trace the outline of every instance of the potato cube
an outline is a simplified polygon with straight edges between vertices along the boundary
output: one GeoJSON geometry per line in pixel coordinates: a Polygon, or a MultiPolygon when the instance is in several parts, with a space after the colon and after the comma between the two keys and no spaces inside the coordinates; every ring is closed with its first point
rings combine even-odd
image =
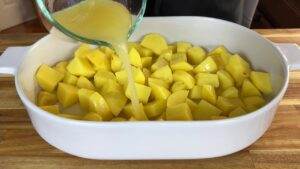
{"type": "Polygon", "coordinates": [[[184,90],[188,88],[186,86],[183,82],[179,81],[178,82],[174,82],[171,88],[171,92],[173,93],[180,90],[184,90]]]}
{"type": "Polygon", "coordinates": [[[167,107],[171,107],[179,104],[182,103],[186,102],[187,97],[189,92],[188,90],[180,90],[178,91],[177,91],[173,93],[168,97],[167,102],[167,107]]]}
{"type": "Polygon", "coordinates": [[[196,85],[190,90],[189,94],[189,98],[194,99],[201,99],[202,87],[198,85],[196,85]]]}
{"type": "Polygon", "coordinates": [[[258,96],[250,96],[252,97],[247,97],[243,98],[243,103],[245,104],[246,108],[247,111],[249,112],[254,111],[258,109],[266,104],[266,102],[262,97],[258,96]]]}
{"type": "Polygon", "coordinates": [[[87,58],[92,64],[93,67],[96,71],[101,69],[102,70],[110,70],[111,67],[109,58],[101,51],[98,49],[95,49],[91,50],[91,51],[87,53],[87,58]]]}
{"type": "Polygon", "coordinates": [[[241,107],[238,107],[236,108],[232,111],[230,112],[228,116],[231,117],[235,117],[240,116],[248,113],[241,107]]]}
{"type": "Polygon", "coordinates": [[[94,77],[94,81],[95,87],[101,89],[106,83],[106,82],[111,80],[113,81],[117,81],[117,79],[115,75],[111,72],[103,70],[99,70],[99,72],[98,70],[94,77]]]}
{"type": "Polygon", "coordinates": [[[197,73],[213,73],[217,72],[218,68],[216,63],[215,62],[211,57],[208,57],[205,59],[198,65],[194,68],[194,72],[197,73]]]}
{"type": "Polygon", "coordinates": [[[219,70],[217,73],[219,80],[220,84],[220,88],[223,89],[223,90],[228,88],[234,86],[234,80],[228,72],[224,70],[219,70]]]}
{"type": "Polygon", "coordinates": [[[64,76],[63,74],[50,67],[45,64],[42,64],[39,68],[36,74],[36,79],[40,87],[44,90],[50,92],[54,91],[58,83],[63,80],[64,76]]]}
{"type": "MultiPolygon", "coordinates": [[[[148,102],[149,97],[151,93],[151,88],[147,86],[139,84],[140,83],[135,83],[135,85],[137,96],[139,100],[140,101],[145,104],[148,102]]],[[[132,94],[130,90],[130,86],[127,86],[125,94],[128,98],[132,98],[132,94]]]]}
{"type": "Polygon", "coordinates": [[[193,119],[190,108],[189,107],[187,103],[181,103],[176,105],[175,105],[171,107],[167,107],[166,112],[166,120],[175,121],[186,121],[193,120],[193,119]]]}
{"type": "Polygon", "coordinates": [[[135,66],[139,68],[143,67],[142,66],[141,56],[140,55],[138,51],[133,46],[129,52],[129,58],[131,65],[135,66]]]}
{"type": "Polygon", "coordinates": [[[151,49],[155,54],[159,55],[161,54],[163,50],[167,49],[168,47],[167,43],[165,39],[162,35],[155,33],[151,33],[145,36],[144,37],[141,42],[141,46],[145,47],[146,48],[151,49]]]}
{"type": "Polygon", "coordinates": [[[225,90],[221,93],[221,96],[227,98],[238,98],[239,94],[238,93],[238,89],[232,86],[233,87],[230,87],[225,90]]]}
{"type": "Polygon", "coordinates": [[[188,50],[189,49],[192,47],[192,44],[188,42],[186,42],[180,41],[182,42],[178,42],[176,43],[177,47],[177,52],[180,53],[186,53],[188,50]]]}
{"type": "Polygon", "coordinates": [[[113,72],[117,72],[121,70],[122,68],[123,63],[122,62],[121,60],[117,55],[113,54],[111,56],[111,69],[113,72]]]}
{"type": "Polygon", "coordinates": [[[257,88],[252,84],[250,80],[246,79],[245,79],[242,85],[241,91],[241,95],[242,97],[257,96],[261,96],[261,94],[257,88]]]}
{"type": "Polygon", "coordinates": [[[211,103],[211,104],[215,104],[217,99],[217,97],[214,87],[211,85],[202,85],[201,96],[201,98],[211,103]]]}
{"type": "Polygon", "coordinates": [[[201,86],[202,85],[212,85],[212,86],[217,88],[218,86],[219,88],[219,80],[217,74],[203,73],[199,73],[196,75],[197,85],[201,86]]]}
{"type": "Polygon", "coordinates": [[[115,52],[115,51],[109,47],[105,46],[101,46],[100,49],[101,51],[105,53],[105,55],[109,58],[116,53],[115,52]]]}
{"type": "Polygon", "coordinates": [[[206,53],[204,49],[200,47],[196,46],[193,47],[189,49],[188,48],[187,54],[188,58],[188,62],[194,65],[197,65],[201,63],[205,58],[206,57],[206,53]]]}
{"type": "MultiPolygon", "coordinates": [[[[123,111],[127,116],[134,117],[132,118],[136,120],[134,121],[147,121],[148,119],[144,110],[143,104],[140,103],[139,106],[140,106],[139,110],[141,111],[138,112],[134,111],[134,109],[131,103],[127,104],[124,108],[123,111]]],[[[132,121],[131,119],[130,121],[132,121]]]]}
{"type": "Polygon", "coordinates": [[[119,90],[119,91],[103,93],[102,94],[105,99],[107,103],[110,108],[111,112],[116,116],[118,116],[126,104],[127,100],[127,98],[124,93],[124,92],[119,90]]]}
{"type": "Polygon", "coordinates": [[[219,96],[216,103],[216,106],[224,112],[228,113],[229,112],[236,108],[237,107],[239,106],[235,104],[235,102],[230,100],[230,99],[220,96],[219,96]]]}
{"type": "Polygon", "coordinates": [[[161,58],[158,58],[155,63],[151,65],[151,71],[153,72],[159,69],[160,68],[164,67],[164,66],[168,65],[168,63],[165,59],[161,58]]]}
{"type": "Polygon", "coordinates": [[[272,87],[270,75],[269,73],[253,71],[250,74],[250,78],[253,83],[263,94],[268,95],[272,93],[272,87]]]}
{"type": "Polygon", "coordinates": [[[187,89],[192,89],[194,87],[195,83],[195,79],[190,74],[186,72],[181,70],[178,70],[174,72],[173,75],[173,80],[176,82],[182,82],[186,85],[187,89]]]}
{"type": "Polygon", "coordinates": [[[45,111],[50,112],[48,113],[59,114],[60,113],[59,106],[60,105],[50,105],[46,106],[41,106],[39,107],[45,111]]]}
{"type": "Polygon", "coordinates": [[[90,97],[95,91],[89,89],[83,88],[82,88],[78,90],[78,93],[79,103],[82,109],[86,110],[87,112],[89,109],[89,99],[90,97]]]}
{"type": "Polygon", "coordinates": [[[215,61],[217,64],[219,68],[223,68],[228,62],[229,61],[229,57],[231,56],[230,52],[223,46],[220,46],[214,49],[210,52],[209,53],[208,55],[212,57],[215,61]]]}
{"type": "Polygon", "coordinates": [[[170,48],[167,49],[162,51],[162,52],[159,57],[160,58],[162,58],[166,60],[166,61],[170,61],[172,57],[173,52],[172,49],[168,49],[170,48]]]}
{"type": "Polygon", "coordinates": [[[77,49],[74,54],[75,57],[79,57],[84,58],[88,55],[86,55],[88,51],[89,52],[92,48],[92,46],[88,44],[83,43],[81,44],[80,45],[77,49]]]}
{"type": "Polygon", "coordinates": [[[159,116],[164,112],[165,112],[166,108],[166,101],[164,100],[156,100],[154,101],[153,101],[145,105],[144,108],[146,114],[149,119],[153,119],[159,116]]]}
{"type": "Polygon", "coordinates": [[[67,68],[68,62],[69,61],[63,61],[59,62],[52,68],[63,74],[65,74],[67,71],[66,66],[67,68]]]}
{"type": "Polygon", "coordinates": [[[152,62],[152,57],[143,57],[141,58],[142,66],[143,68],[147,68],[151,66],[152,62]]]}
{"type": "Polygon", "coordinates": [[[76,85],[78,80],[78,77],[77,76],[70,74],[72,73],[67,72],[64,77],[63,82],[71,85],[76,85]]]}
{"type": "MultiPolygon", "coordinates": [[[[145,84],[145,81],[146,79],[144,74],[140,68],[132,67],[130,68],[132,68],[132,72],[133,78],[136,83],[145,84]]],[[[120,71],[115,73],[117,80],[120,84],[125,85],[128,83],[128,75],[126,71],[124,70],[120,71]]]]}
{"type": "Polygon", "coordinates": [[[196,111],[192,112],[193,114],[194,121],[195,120],[210,120],[212,116],[219,116],[222,112],[223,111],[219,109],[213,105],[208,102],[204,100],[201,100],[199,103],[196,111]]]}
{"type": "Polygon", "coordinates": [[[82,120],[93,121],[102,121],[102,116],[101,118],[100,114],[92,112],[85,114],[82,119],[82,120]]]}
{"type": "Polygon", "coordinates": [[[166,88],[162,86],[158,85],[154,83],[152,83],[151,87],[150,85],[151,89],[151,95],[157,100],[166,100],[169,96],[171,94],[169,90],[166,88]]]}
{"type": "Polygon", "coordinates": [[[172,83],[173,81],[173,77],[171,68],[167,65],[158,69],[153,73],[152,73],[151,77],[152,77],[164,80],[168,82],[168,83],[172,83]]]}
{"type": "Polygon", "coordinates": [[[165,81],[161,79],[153,78],[148,78],[148,84],[150,87],[154,84],[159,85],[157,86],[161,86],[167,89],[170,87],[170,84],[165,81]]]}
{"type": "Polygon", "coordinates": [[[57,103],[57,98],[55,94],[44,91],[40,91],[38,94],[37,101],[37,105],[40,106],[46,106],[53,105],[57,103]]]}
{"type": "Polygon", "coordinates": [[[67,67],[67,70],[72,74],[78,76],[92,77],[95,73],[95,71],[92,66],[86,58],[74,57],[70,62],[67,67]]]}
{"type": "Polygon", "coordinates": [[[72,85],[71,85],[64,83],[60,83],[58,84],[57,95],[58,101],[62,104],[64,108],[68,107],[78,102],[78,96],[77,91],[78,93],[78,88],[72,85]]]}
{"type": "Polygon", "coordinates": [[[113,114],[112,114],[108,105],[106,101],[103,97],[103,96],[98,93],[99,92],[94,92],[94,93],[90,95],[89,100],[89,110],[90,112],[94,112],[100,114],[102,118],[104,121],[108,121],[112,119],[113,118],[113,114]]]}
{"type": "Polygon", "coordinates": [[[250,74],[250,66],[243,58],[236,54],[232,56],[229,59],[228,63],[225,67],[226,71],[228,71],[235,81],[237,86],[240,87],[242,84],[245,78],[248,78],[250,74]]]}
{"type": "Polygon", "coordinates": [[[79,88],[84,88],[92,90],[95,90],[95,88],[92,82],[87,79],[86,77],[82,76],[80,76],[77,81],[76,87],[77,86],[79,88]]]}

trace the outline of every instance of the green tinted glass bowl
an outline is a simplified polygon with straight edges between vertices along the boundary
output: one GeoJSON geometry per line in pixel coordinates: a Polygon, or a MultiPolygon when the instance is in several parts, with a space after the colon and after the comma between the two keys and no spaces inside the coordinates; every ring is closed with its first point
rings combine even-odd
{"type": "MultiPolygon", "coordinates": [[[[59,30],[68,36],[74,39],[87,43],[103,46],[111,46],[108,42],[91,39],[84,37],[74,33],[67,29],[56,21],[54,17],[52,15],[53,13],[64,9],[72,6],[82,1],[83,0],[35,0],[37,4],[38,7],[43,15],[49,22],[51,24],[59,30]]],[[[132,24],[130,29],[128,33],[128,37],[132,34],[141,21],[143,17],[145,11],[147,0],[113,0],[122,4],[128,9],[132,16],[132,24]]]]}

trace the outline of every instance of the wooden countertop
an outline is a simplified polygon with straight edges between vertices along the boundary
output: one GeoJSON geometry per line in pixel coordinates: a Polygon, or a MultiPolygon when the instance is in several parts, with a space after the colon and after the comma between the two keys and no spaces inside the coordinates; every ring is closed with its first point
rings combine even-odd
{"type": "MultiPolygon", "coordinates": [[[[254,169],[300,169],[300,71],[295,71],[291,73],[289,87],[285,96],[281,103],[275,118],[270,128],[259,140],[249,147],[237,153],[223,157],[203,160],[187,160],[145,161],[113,161],[89,160],[76,157],[66,154],[48,144],[36,133],[31,124],[25,109],[17,95],[12,77],[4,77],[0,78],[0,169],[75,169],[79,168],[90,169],[94,168],[105,169],[114,169],[118,168],[135,169],[151,169],[155,168],[164,169],[194,169],[198,168],[207,169],[254,169]]],[[[30,45],[46,34],[4,34],[0,36],[0,54],[6,48],[10,46],[25,45],[30,45]]],[[[287,42],[300,44],[300,29],[278,29],[276,30],[255,30],[264,36],[275,42],[287,42]]]]}

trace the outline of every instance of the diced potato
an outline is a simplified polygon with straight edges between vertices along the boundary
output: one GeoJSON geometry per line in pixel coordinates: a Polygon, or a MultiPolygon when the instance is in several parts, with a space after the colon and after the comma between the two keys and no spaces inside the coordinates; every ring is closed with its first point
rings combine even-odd
{"type": "Polygon", "coordinates": [[[172,57],[173,52],[172,49],[168,49],[170,48],[167,49],[162,51],[161,56],[160,54],[159,58],[162,58],[168,61],[170,61],[172,57]]]}
{"type": "Polygon", "coordinates": [[[145,105],[144,108],[146,114],[149,119],[152,119],[157,117],[162,114],[162,113],[166,111],[166,101],[164,100],[156,100],[154,101],[153,101],[145,105]]]}
{"type": "Polygon", "coordinates": [[[111,69],[113,72],[117,72],[121,70],[122,68],[123,63],[122,62],[121,60],[117,55],[113,54],[111,56],[111,69]]]}
{"type": "Polygon", "coordinates": [[[188,63],[187,62],[182,60],[178,60],[172,59],[170,62],[170,66],[173,71],[180,70],[186,71],[190,71],[193,70],[193,66],[188,63]]]}
{"type": "Polygon", "coordinates": [[[88,89],[82,88],[78,90],[78,93],[79,103],[82,109],[83,108],[84,110],[88,110],[89,108],[89,98],[95,91],[88,89]]]}
{"type": "Polygon", "coordinates": [[[111,92],[107,93],[103,93],[103,96],[105,99],[110,108],[111,112],[116,116],[118,116],[123,108],[126,104],[127,100],[127,98],[124,93],[125,92],[118,90],[120,91],[111,92]]]}
{"type": "Polygon", "coordinates": [[[228,71],[235,81],[236,85],[239,87],[241,86],[245,78],[248,78],[250,74],[250,66],[243,58],[236,54],[232,56],[229,59],[228,63],[225,67],[226,71],[228,71]]]}
{"type": "Polygon", "coordinates": [[[144,37],[141,42],[141,46],[145,47],[146,48],[151,49],[155,54],[160,55],[162,51],[168,48],[167,42],[166,42],[165,38],[161,35],[157,33],[151,33],[145,36],[144,37]]]}
{"type": "Polygon", "coordinates": [[[100,114],[102,118],[104,121],[108,121],[112,119],[113,118],[113,114],[112,114],[108,105],[106,101],[103,97],[103,96],[98,93],[99,92],[94,92],[94,93],[90,95],[89,100],[89,110],[90,112],[94,112],[100,114]]]}
{"type": "MultiPolygon", "coordinates": [[[[149,97],[151,93],[151,88],[147,86],[139,84],[140,83],[135,83],[135,85],[137,96],[139,100],[140,101],[145,104],[148,102],[149,97]]],[[[125,94],[128,98],[132,98],[132,94],[129,86],[128,85],[125,93],[125,94]]]]}
{"type": "Polygon", "coordinates": [[[129,58],[131,65],[135,66],[139,68],[143,67],[142,66],[141,56],[140,55],[138,51],[133,47],[129,52],[129,58]]]}
{"type": "Polygon", "coordinates": [[[90,51],[92,49],[91,45],[82,43],[75,52],[74,56],[77,57],[85,58],[86,57],[86,53],[90,51]]]}
{"type": "Polygon", "coordinates": [[[238,90],[238,89],[232,86],[233,87],[230,87],[225,90],[221,93],[221,96],[227,98],[238,98],[239,97],[238,90]]]}
{"type": "MultiPolygon", "coordinates": [[[[132,67],[132,70],[133,78],[136,83],[145,84],[145,76],[141,69],[140,68],[132,67]]],[[[125,85],[128,83],[128,75],[126,71],[124,70],[120,71],[115,73],[117,80],[120,84],[125,85]]]]}
{"type": "Polygon", "coordinates": [[[133,107],[131,103],[127,104],[124,108],[123,111],[127,116],[134,117],[132,118],[134,119],[130,118],[131,120],[129,121],[147,121],[148,119],[144,110],[143,106],[144,105],[140,103],[139,105],[140,107],[140,112],[135,112],[133,109],[133,107]]]}
{"type": "Polygon", "coordinates": [[[225,116],[220,116],[222,115],[218,116],[211,116],[211,120],[220,120],[228,118],[225,116]]]}
{"type": "Polygon", "coordinates": [[[198,108],[198,105],[192,100],[188,98],[187,97],[186,103],[189,105],[191,112],[195,112],[198,108]]]}
{"type": "Polygon", "coordinates": [[[59,106],[60,105],[55,104],[57,105],[49,105],[45,106],[41,106],[39,107],[45,111],[50,112],[48,113],[59,114],[60,113],[59,106]]]}
{"type": "Polygon", "coordinates": [[[154,84],[159,85],[157,86],[161,86],[167,89],[170,87],[170,84],[165,81],[161,79],[153,78],[148,78],[148,84],[150,87],[154,84]]]}
{"type": "Polygon", "coordinates": [[[184,90],[188,88],[186,86],[183,82],[179,81],[178,82],[174,82],[171,88],[171,92],[173,93],[180,90],[184,90]]]}
{"type": "Polygon", "coordinates": [[[88,113],[87,114],[83,116],[82,120],[93,121],[102,121],[102,116],[101,118],[100,114],[92,112],[88,113]]]}
{"type": "Polygon", "coordinates": [[[194,65],[197,65],[201,63],[205,58],[206,57],[206,53],[204,49],[200,47],[196,46],[193,47],[189,49],[188,48],[187,54],[188,58],[188,62],[194,65]]]}
{"type": "Polygon", "coordinates": [[[176,82],[182,82],[186,85],[187,89],[192,89],[194,87],[195,83],[195,79],[190,74],[186,72],[181,70],[178,70],[174,72],[173,75],[173,80],[176,82]]]}
{"type": "Polygon", "coordinates": [[[77,81],[76,87],[77,86],[79,88],[84,88],[92,90],[95,90],[95,88],[92,82],[87,79],[86,77],[82,76],[80,76],[77,81]]]}
{"type": "Polygon", "coordinates": [[[162,86],[158,85],[154,83],[152,83],[151,87],[150,85],[151,89],[151,95],[157,100],[166,100],[169,96],[171,94],[169,90],[162,86]]]}
{"type": "Polygon", "coordinates": [[[98,49],[95,49],[91,50],[91,51],[87,53],[87,58],[90,62],[92,65],[94,69],[94,70],[98,71],[96,70],[110,70],[111,68],[110,62],[109,58],[104,54],[106,53],[104,53],[98,49]]]}
{"type": "Polygon", "coordinates": [[[152,73],[153,72],[159,69],[160,68],[164,67],[164,66],[168,65],[168,63],[165,59],[161,58],[158,58],[154,64],[152,64],[151,69],[152,73]]]}
{"type": "Polygon", "coordinates": [[[46,64],[42,64],[37,71],[36,75],[36,79],[40,87],[44,90],[50,92],[54,91],[58,83],[63,80],[64,76],[63,74],[48,66],[46,64]]]}
{"type": "Polygon", "coordinates": [[[196,85],[190,90],[189,94],[189,98],[194,99],[201,99],[202,87],[198,85],[196,85]]]}
{"type": "Polygon", "coordinates": [[[218,68],[216,63],[215,62],[211,57],[206,57],[208,58],[204,59],[204,61],[202,61],[199,65],[194,68],[194,72],[197,73],[202,73],[200,72],[207,73],[213,73],[217,72],[218,68]]]}
{"type": "Polygon", "coordinates": [[[53,105],[57,103],[57,98],[55,94],[44,91],[40,91],[38,94],[37,101],[37,105],[40,106],[46,106],[53,105]]]}
{"type": "Polygon", "coordinates": [[[105,53],[105,54],[109,59],[114,53],[115,55],[115,51],[109,47],[105,46],[101,46],[100,49],[101,51],[105,53]]]}
{"type": "Polygon", "coordinates": [[[223,68],[228,62],[229,58],[231,55],[229,51],[223,46],[220,46],[216,48],[210,52],[209,53],[208,55],[212,57],[215,61],[217,64],[219,68],[223,68]]]}
{"type": "Polygon", "coordinates": [[[177,91],[173,93],[168,97],[167,102],[167,107],[170,107],[178,105],[178,104],[186,102],[187,97],[189,92],[188,90],[179,90],[181,91],[177,91]]]}
{"type": "Polygon", "coordinates": [[[208,102],[204,100],[201,100],[198,105],[197,110],[193,112],[193,116],[194,120],[210,120],[212,116],[219,116],[222,112],[223,111],[219,109],[213,105],[208,102]]]}
{"type": "Polygon", "coordinates": [[[263,94],[268,95],[272,93],[272,89],[271,78],[269,73],[254,71],[253,70],[250,74],[250,78],[253,83],[263,94]]]}
{"type": "MultiPolygon", "coordinates": [[[[111,72],[103,70],[99,70],[99,72],[98,70],[94,77],[94,81],[95,87],[101,89],[106,83],[106,82],[111,80],[113,81],[117,81],[117,79],[115,75],[111,72]]],[[[119,83],[119,78],[118,81],[119,83]]]]}
{"type": "Polygon", "coordinates": [[[177,46],[173,45],[168,45],[168,49],[172,50],[172,53],[176,53],[177,51],[177,46]]]}
{"type": "Polygon", "coordinates": [[[63,74],[65,74],[67,72],[66,68],[68,64],[68,61],[63,61],[59,62],[52,68],[63,74]]]}
{"type": "Polygon", "coordinates": [[[176,43],[177,47],[177,52],[180,53],[186,53],[188,50],[189,49],[192,47],[192,44],[188,42],[186,42],[180,41],[182,42],[178,42],[176,43]]]}
{"type": "Polygon", "coordinates": [[[249,112],[254,111],[258,109],[266,104],[266,102],[262,97],[258,96],[250,96],[252,97],[247,97],[243,98],[243,103],[245,104],[246,108],[247,111],[249,112]]]}
{"type": "Polygon", "coordinates": [[[141,58],[142,66],[143,68],[147,68],[151,66],[152,62],[152,57],[143,57],[141,58]]]}
{"type": "Polygon", "coordinates": [[[216,103],[216,106],[224,112],[228,112],[227,113],[231,111],[237,107],[238,105],[235,104],[235,102],[230,100],[230,99],[220,96],[219,96],[216,103]]]}
{"type": "Polygon", "coordinates": [[[202,85],[212,85],[212,86],[217,88],[218,86],[219,88],[219,80],[217,74],[203,73],[199,73],[196,75],[197,85],[201,86],[202,85]]]}
{"type": "Polygon", "coordinates": [[[125,118],[119,117],[115,117],[110,121],[118,122],[127,121],[125,118]]]}
{"type": "Polygon", "coordinates": [[[189,107],[187,103],[182,103],[169,107],[167,107],[166,112],[166,120],[176,121],[181,120],[179,121],[184,121],[193,120],[193,119],[190,108],[189,107]]]}
{"type": "Polygon", "coordinates": [[[257,96],[261,96],[261,94],[257,88],[252,84],[250,80],[246,79],[245,79],[242,85],[241,91],[241,95],[242,97],[257,96]]]}
{"type": "Polygon", "coordinates": [[[86,58],[76,57],[74,57],[70,62],[67,67],[67,70],[72,74],[78,76],[92,77],[95,73],[95,71],[92,66],[86,58]]]}
{"type": "Polygon", "coordinates": [[[168,83],[172,83],[173,81],[173,77],[171,68],[167,65],[158,69],[153,73],[152,73],[151,77],[157,78],[167,81],[168,83]]]}
{"type": "Polygon", "coordinates": [[[72,73],[67,72],[64,77],[63,82],[71,85],[76,85],[78,80],[78,77],[77,76],[70,74],[72,73]]]}
{"type": "Polygon", "coordinates": [[[238,107],[236,108],[232,111],[230,112],[228,116],[231,117],[235,117],[240,116],[248,113],[243,109],[244,108],[238,107]]]}
{"type": "Polygon", "coordinates": [[[215,104],[217,99],[217,97],[214,87],[211,85],[202,85],[201,96],[201,98],[211,103],[211,104],[215,104]]]}
{"type": "Polygon", "coordinates": [[[223,90],[228,88],[234,86],[234,80],[228,72],[224,70],[219,70],[217,73],[219,80],[220,84],[220,88],[223,89],[223,90]]]}
{"type": "Polygon", "coordinates": [[[58,116],[69,119],[76,120],[81,120],[82,118],[82,116],[81,115],[73,114],[63,113],[59,113],[61,114],[57,114],[58,116]]]}
{"type": "Polygon", "coordinates": [[[72,85],[71,85],[64,83],[60,83],[58,84],[57,95],[58,101],[62,104],[64,108],[68,107],[78,102],[78,96],[77,91],[78,93],[78,88],[72,85]]]}

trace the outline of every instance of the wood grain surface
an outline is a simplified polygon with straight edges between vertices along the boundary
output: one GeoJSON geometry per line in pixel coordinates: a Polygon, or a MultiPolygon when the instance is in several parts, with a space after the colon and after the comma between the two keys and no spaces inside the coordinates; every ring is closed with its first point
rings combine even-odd
{"type": "MultiPolygon", "coordinates": [[[[48,144],[36,133],[31,124],[26,111],[17,95],[12,77],[4,77],[0,78],[0,169],[95,169],[152,169],[156,168],[161,169],[251,169],[300,169],[300,71],[294,71],[291,74],[289,87],[285,96],[281,103],[275,118],[270,128],[259,140],[249,147],[237,153],[223,157],[203,160],[186,160],[146,161],[112,161],[90,160],[75,157],[64,153],[48,144]]],[[[300,44],[300,29],[282,29],[278,30],[255,30],[264,36],[275,42],[287,42],[300,44]]],[[[0,53],[6,48],[10,46],[29,45],[33,43],[46,34],[22,34],[14,35],[0,35],[0,53]]]]}

